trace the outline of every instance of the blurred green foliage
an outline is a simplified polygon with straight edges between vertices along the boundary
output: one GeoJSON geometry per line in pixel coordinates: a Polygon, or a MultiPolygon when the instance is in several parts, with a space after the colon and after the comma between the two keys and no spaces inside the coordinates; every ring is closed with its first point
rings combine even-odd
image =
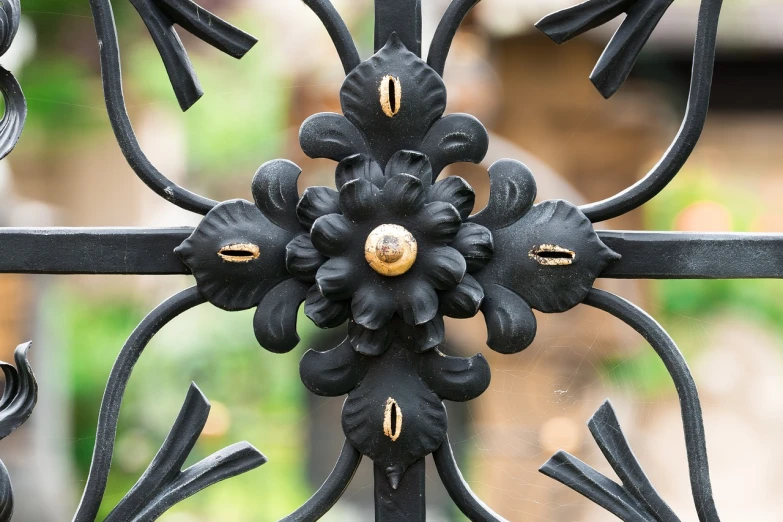
{"type": "MultiPolygon", "coordinates": [[[[737,317],[757,323],[783,334],[783,281],[775,280],[667,280],[649,282],[647,288],[655,308],[647,308],[675,340],[687,358],[697,354],[705,342],[705,323],[720,315],[737,317]]],[[[727,186],[707,171],[685,170],[658,196],[645,205],[645,230],[673,230],[679,214],[696,202],[716,202],[730,212],[734,232],[749,232],[751,225],[760,214],[767,210],[761,202],[759,196],[741,185],[727,186]]],[[[652,396],[672,389],[669,374],[653,350],[640,340],[644,347],[633,357],[611,358],[604,362],[604,369],[612,381],[626,388],[632,388],[641,395],[652,396]]]]}
{"type": "MultiPolygon", "coordinates": [[[[249,179],[262,162],[279,154],[285,137],[292,79],[274,65],[274,42],[262,36],[268,33],[257,16],[220,12],[229,19],[241,20],[242,29],[262,37],[260,42],[240,61],[229,57],[180,30],[180,34],[206,95],[182,116],[159,55],[143,24],[128,2],[118,2],[115,7],[122,59],[126,102],[132,119],[140,114],[143,108],[154,105],[157,111],[167,113],[183,122],[187,143],[188,172],[193,177],[215,182],[237,176],[249,179]]],[[[30,110],[26,133],[45,139],[90,141],[94,132],[109,132],[108,122],[104,107],[97,47],[89,6],[60,0],[31,0],[24,13],[32,22],[36,35],[36,59],[28,62],[20,73],[30,110]]]]}
{"type": "MultiPolygon", "coordinates": [[[[104,517],[133,485],[152,459],[176,417],[191,381],[195,382],[220,412],[229,412],[225,431],[201,436],[186,466],[238,441],[248,440],[271,460],[256,470],[213,486],[173,508],[170,513],[202,522],[232,520],[255,521],[276,520],[296,508],[309,496],[310,490],[305,474],[302,425],[306,418],[304,390],[298,378],[298,354],[274,355],[259,348],[252,332],[252,312],[228,313],[206,306],[187,312],[167,325],[149,345],[135,369],[125,396],[119,425],[112,470],[101,513],[104,517]]],[[[70,369],[74,419],[74,451],[79,475],[84,479],[89,468],[102,393],[111,367],[125,340],[142,318],[145,306],[124,299],[95,301],[63,290],[49,304],[61,312],[56,318],[55,331],[63,332],[63,341],[72,365],[70,369]]],[[[300,332],[305,340],[310,330],[300,332]]]]}

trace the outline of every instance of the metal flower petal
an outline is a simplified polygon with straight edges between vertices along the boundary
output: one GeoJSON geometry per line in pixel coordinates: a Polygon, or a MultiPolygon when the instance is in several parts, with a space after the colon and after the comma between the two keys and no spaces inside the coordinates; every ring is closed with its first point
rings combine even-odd
{"type": "Polygon", "coordinates": [[[419,152],[407,150],[400,150],[391,157],[386,165],[385,172],[385,177],[390,178],[398,174],[407,174],[416,177],[423,183],[425,187],[429,187],[434,182],[432,167],[427,157],[423,154],[419,152]]]}
{"type": "Polygon", "coordinates": [[[316,276],[316,281],[321,294],[330,299],[338,301],[350,299],[359,284],[355,277],[354,270],[354,266],[349,259],[342,257],[337,257],[327,260],[319,269],[316,276]]]}
{"type": "Polygon", "coordinates": [[[355,179],[364,179],[371,182],[378,187],[382,187],[386,180],[383,169],[367,154],[355,154],[347,157],[338,163],[335,173],[335,181],[338,191],[346,183],[355,179]]]}
{"type": "Polygon", "coordinates": [[[422,212],[417,217],[421,222],[422,233],[435,243],[447,244],[453,240],[460,228],[461,221],[459,213],[455,207],[449,203],[438,201],[426,204],[422,212]]]}
{"type": "Polygon", "coordinates": [[[354,231],[354,226],[347,218],[340,214],[331,214],[318,218],[314,223],[311,230],[311,240],[314,246],[325,255],[330,256],[335,256],[343,254],[350,244],[354,231]]]}
{"type": "Polygon", "coordinates": [[[356,291],[351,301],[351,310],[354,321],[364,327],[372,330],[376,330],[388,323],[394,314],[397,306],[393,295],[384,288],[380,288],[374,285],[364,284],[356,291]]]}
{"type": "Polygon", "coordinates": [[[411,279],[403,286],[397,296],[398,311],[403,320],[410,325],[420,325],[430,321],[434,318],[437,313],[438,307],[438,299],[437,294],[433,288],[426,284],[422,284],[418,281],[411,279]]]}
{"type": "Polygon", "coordinates": [[[320,328],[333,328],[341,325],[350,317],[350,301],[333,301],[323,296],[317,286],[313,285],[308,291],[306,296],[304,309],[305,315],[315,323],[320,328]]]}
{"type": "Polygon", "coordinates": [[[387,325],[375,330],[371,330],[360,325],[353,321],[349,321],[348,338],[353,348],[358,352],[365,355],[374,356],[378,356],[385,352],[390,346],[392,339],[392,335],[390,329],[387,325]]]}
{"type": "Polygon", "coordinates": [[[357,179],[347,183],[341,188],[339,196],[339,205],[345,217],[355,222],[361,222],[365,221],[372,216],[377,209],[380,201],[380,191],[375,185],[364,179],[357,179]]]}
{"type": "Polygon", "coordinates": [[[459,231],[454,239],[449,246],[457,250],[465,259],[468,273],[472,273],[478,271],[488,264],[494,254],[494,243],[492,233],[486,228],[475,223],[466,223],[461,226],[459,231]]]}
{"type": "Polygon", "coordinates": [[[302,281],[311,283],[315,282],[315,278],[317,271],[320,267],[327,259],[314,247],[309,234],[301,234],[292,240],[286,247],[286,267],[290,274],[302,281]]]}
{"type": "Polygon", "coordinates": [[[418,211],[422,208],[425,202],[425,191],[423,186],[421,180],[409,174],[397,174],[390,178],[383,187],[382,196],[382,200],[385,206],[389,209],[393,209],[395,216],[399,219],[405,218],[418,211]]]}
{"type": "Polygon", "coordinates": [[[337,191],[328,187],[309,187],[304,191],[296,208],[296,213],[302,225],[310,229],[317,218],[330,214],[339,212],[339,206],[338,201],[339,195],[337,191]]]}
{"type": "Polygon", "coordinates": [[[422,353],[432,349],[443,343],[445,335],[445,324],[442,316],[436,315],[432,320],[422,324],[414,326],[410,325],[405,325],[401,327],[401,335],[403,339],[407,340],[408,344],[413,347],[414,351],[418,353],[422,353]]]}
{"type": "Polygon", "coordinates": [[[428,264],[424,277],[436,290],[448,290],[457,286],[464,278],[466,271],[466,262],[464,257],[456,250],[450,247],[437,246],[429,249],[420,255],[421,259],[428,264]]]}
{"type": "Polygon", "coordinates": [[[466,274],[458,286],[452,289],[439,294],[440,313],[449,317],[458,318],[467,318],[475,316],[478,312],[484,299],[484,291],[481,285],[471,275],[466,274]]]}
{"type": "Polygon", "coordinates": [[[431,201],[440,201],[452,204],[458,211],[463,220],[467,219],[470,215],[473,209],[475,202],[475,193],[471,186],[462,178],[457,176],[450,176],[435,183],[429,191],[429,197],[431,201]]]}

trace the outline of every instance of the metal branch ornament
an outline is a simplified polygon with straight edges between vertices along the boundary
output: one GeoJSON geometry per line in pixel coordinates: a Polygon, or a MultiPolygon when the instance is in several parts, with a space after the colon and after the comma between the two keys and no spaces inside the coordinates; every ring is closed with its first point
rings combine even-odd
{"type": "MultiPolygon", "coordinates": [[[[444,354],[445,317],[469,318],[481,311],[487,324],[488,346],[499,353],[514,354],[528,347],[536,335],[536,311],[559,314],[582,303],[605,311],[631,326],[649,342],[669,371],[679,395],[694,502],[701,522],[719,521],[711,489],[701,409],[695,383],[676,344],[652,318],[623,299],[593,288],[595,278],[783,278],[783,236],[715,235],[594,231],[593,223],[620,215],[649,201],[673,179],[692,151],[705,124],[721,0],[701,0],[689,101],[681,130],[659,162],[639,183],[605,200],[578,207],[560,199],[536,203],[536,183],[528,167],[508,158],[489,167],[489,205],[475,214],[473,189],[460,176],[438,177],[448,165],[482,161],[488,149],[488,133],[476,118],[463,114],[444,115],[447,93],[442,77],[451,43],[461,22],[478,0],[452,0],[438,25],[425,62],[422,58],[421,0],[375,0],[375,53],[363,62],[346,25],[329,0],[302,0],[321,20],[335,46],[346,75],[339,94],[343,114],[319,113],[303,122],[298,140],[307,156],[336,160],[335,187],[296,188],[301,169],[286,159],[263,163],[251,181],[252,200],[214,201],[177,186],[150,162],[137,141],[124,103],[117,34],[109,0],[90,0],[98,41],[106,108],[120,149],[138,177],[165,200],[205,216],[195,229],[0,229],[1,272],[192,274],[197,285],[177,294],[153,310],[127,339],[112,369],[101,405],[94,452],[75,522],[94,522],[103,501],[112,460],[120,408],[133,368],[154,335],[175,317],[206,302],[229,311],[256,308],[252,327],[261,346],[276,353],[290,352],[298,345],[297,316],[303,302],[305,315],[323,329],[348,323],[346,339],[327,352],[306,351],[300,362],[300,377],[307,388],[320,396],[346,396],[341,421],[346,440],[334,469],[321,488],[285,521],[317,521],[339,500],[364,455],[374,461],[376,518],[383,521],[424,520],[425,456],[432,454],[441,479],[458,508],[472,520],[503,520],[472,492],[462,477],[447,436],[448,421],[443,401],[468,401],[484,393],[492,375],[484,356],[452,357],[444,354]],[[105,256],[83,256],[99,247],[105,256]],[[736,263],[751,256],[756,263],[736,263]]],[[[139,481],[114,508],[107,520],[154,520],[174,504],[216,482],[258,468],[267,458],[245,441],[232,445],[182,471],[206,420],[210,404],[193,383],[167,439],[139,481]]],[[[623,484],[617,484],[569,454],[558,453],[540,469],[626,521],[677,520],[634,458],[608,402],[592,418],[589,429],[623,484]]],[[[231,56],[242,57],[257,40],[188,0],[132,0],[160,53],[181,109],[186,110],[203,94],[175,25],[231,56]]],[[[670,0],[592,0],[546,17],[536,25],[559,44],[626,12],[626,17],[590,77],[603,95],[609,97],[621,86],[670,0]]],[[[23,345],[16,351],[16,366],[1,365],[7,381],[0,405],[0,439],[24,422],[34,409],[37,387],[23,345]]],[[[0,68],[0,86],[7,104],[0,126],[0,157],[10,152],[19,137],[27,110],[18,84],[11,74],[0,68]]],[[[7,50],[19,24],[19,1],[9,0],[0,8],[0,55],[7,50]]],[[[9,474],[0,463],[0,522],[9,521],[13,505],[9,474]]]]}

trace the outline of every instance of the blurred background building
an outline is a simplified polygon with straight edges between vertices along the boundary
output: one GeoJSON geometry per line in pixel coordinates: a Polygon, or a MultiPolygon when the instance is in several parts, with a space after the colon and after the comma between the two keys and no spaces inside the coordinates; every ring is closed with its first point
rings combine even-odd
{"type": "MultiPolygon", "coordinates": [[[[607,102],[586,79],[611,32],[598,30],[559,47],[532,28],[535,21],[570,1],[482,0],[456,37],[446,72],[450,112],[469,112],[482,120],[494,137],[484,165],[455,165],[445,175],[462,175],[477,189],[479,209],[487,199],[486,166],[503,156],[521,159],[536,173],[540,199],[563,198],[578,203],[605,198],[636,181],[658,160],[678,128],[686,98],[698,2],[677,1],[662,20],[628,83],[607,102]]],[[[611,476],[584,422],[607,396],[615,403],[634,450],[663,497],[687,520],[694,520],[678,404],[670,379],[648,344],[607,315],[580,307],[561,316],[540,315],[537,342],[520,354],[502,357],[486,349],[483,319],[450,322],[451,349],[468,354],[483,351],[494,369],[490,389],[479,400],[449,408],[451,437],[467,480],[485,501],[509,520],[601,521],[609,516],[566,488],[536,472],[556,449],[566,449],[611,476]]],[[[321,333],[300,321],[301,348],[283,357],[260,350],[252,334],[251,315],[201,307],[172,322],[153,342],[136,368],[125,398],[104,516],[144,471],[174,419],[190,382],[195,380],[213,403],[210,419],[193,455],[194,461],[229,443],[247,439],[270,458],[262,468],[212,487],[171,510],[161,519],[170,522],[265,521],[279,519],[300,505],[326,478],[342,446],[339,416],[342,400],[312,397],[298,381],[298,359],[305,347],[333,347],[341,332],[321,333]]],[[[333,185],[333,162],[305,158],[296,143],[299,124],[312,113],[338,110],[342,68],[321,23],[301,2],[272,0],[204,0],[199,3],[260,38],[246,58],[238,62],[181,33],[207,94],[186,115],[180,112],[155,47],[129,2],[114,4],[121,44],[126,98],[142,146],[155,164],[178,183],[215,199],[250,198],[249,182],[260,163],[283,156],[304,167],[303,184],[333,185]]],[[[1,226],[194,226],[200,218],[167,204],[146,188],[126,165],[111,132],[102,97],[96,40],[88,3],[68,0],[25,0],[23,27],[3,65],[17,72],[31,108],[28,123],[16,152],[0,164],[1,226]]],[[[8,361],[15,345],[32,337],[42,396],[34,415],[1,449],[16,483],[17,521],[46,522],[69,518],[78,500],[90,461],[100,400],[111,365],[126,337],[149,309],[192,281],[185,276],[0,277],[0,355],[8,361]]],[[[725,520],[773,521],[783,480],[783,305],[780,281],[598,282],[641,305],[667,328],[687,356],[701,390],[715,497],[725,520]]],[[[628,229],[783,232],[783,103],[779,94],[783,70],[783,6],[773,0],[737,0],[724,6],[711,112],[703,139],[679,177],[650,204],[605,226],[628,229]]],[[[372,519],[371,466],[365,461],[353,485],[326,520],[360,521],[372,519]]],[[[373,14],[371,0],[335,0],[364,57],[371,55],[373,14]]],[[[430,520],[460,520],[432,469],[427,483],[430,520]]],[[[425,49],[447,0],[424,0],[425,49]]]]}

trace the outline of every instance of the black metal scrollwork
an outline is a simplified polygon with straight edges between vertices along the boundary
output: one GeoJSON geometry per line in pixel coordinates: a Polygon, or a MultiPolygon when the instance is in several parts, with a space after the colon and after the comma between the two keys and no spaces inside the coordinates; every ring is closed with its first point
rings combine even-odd
{"type": "MultiPolygon", "coordinates": [[[[0,159],[4,158],[13,150],[21,135],[27,115],[27,104],[20,85],[12,73],[0,66],[0,90],[4,99],[5,111],[0,122],[0,159]]],[[[21,13],[20,0],[8,0],[0,3],[0,57],[7,52],[19,28],[21,13]]]]}
{"type": "MultiPolygon", "coordinates": [[[[329,0],[303,0],[325,25],[347,74],[340,90],[341,113],[319,113],[302,122],[299,145],[309,157],[336,160],[335,187],[296,188],[301,169],[286,159],[264,163],[251,181],[252,200],[212,201],[171,183],[147,158],[136,139],[123,99],[117,36],[110,0],[90,0],[98,41],[107,110],[119,147],[138,177],[165,200],[205,216],[196,228],[135,231],[1,229],[0,241],[14,248],[0,249],[0,271],[35,273],[191,273],[197,284],[162,303],[132,333],[115,362],[102,400],[92,464],[74,521],[94,521],[105,493],[121,402],[133,368],[152,337],[173,318],[205,302],[229,311],[256,308],[252,326],[261,347],[283,354],[297,347],[296,318],[302,302],[306,316],[323,329],[348,323],[348,337],[330,351],[306,351],[300,362],[300,377],[310,392],[326,396],[347,396],[341,416],[346,442],[331,475],[312,497],[284,521],[317,520],[341,497],[364,455],[375,463],[376,517],[380,520],[424,519],[424,457],[432,454],[441,479],[457,506],[472,520],[504,520],[475,496],[461,476],[448,439],[445,401],[468,401],[484,393],[492,375],[484,356],[456,357],[444,355],[445,317],[467,318],[483,312],[491,350],[515,354],[530,345],[537,331],[534,310],[556,314],[584,304],[606,311],[634,328],[650,343],[668,369],[679,395],[694,499],[701,522],[719,521],[711,489],[700,403],[688,366],[671,338],[651,317],[621,298],[593,288],[595,278],[783,277],[783,268],[771,259],[753,266],[722,262],[740,248],[757,252],[783,251],[781,236],[693,235],[595,231],[593,224],[635,209],[659,193],[682,167],[695,146],[706,120],[721,0],[702,0],[695,43],[690,93],[682,127],[660,162],[640,181],[614,197],[579,207],[560,199],[536,203],[536,182],[527,166],[508,158],[489,167],[490,193],[488,206],[474,214],[475,195],[469,184],[457,175],[437,180],[444,168],[459,162],[480,162],[487,152],[489,136],[477,118],[463,114],[444,115],[447,93],[442,77],[455,32],[477,0],[452,0],[438,25],[426,61],[422,59],[420,0],[376,0],[375,54],[363,61],[344,22],[329,0]],[[104,259],[86,262],[80,253],[98,244],[117,246],[104,259]],[[56,260],[40,254],[67,240],[71,248],[56,260]]],[[[185,470],[181,469],[205,423],[210,404],[193,383],[166,441],[136,485],[116,506],[106,520],[155,520],[169,507],[213,483],[261,466],[267,458],[246,442],[227,447],[185,470]]],[[[627,443],[611,405],[607,401],[589,421],[591,433],[622,483],[618,484],[567,453],[559,452],[540,469],[625,521],[674,521],[678,518],[655,491],[627,443]]],[[[627,78],[639,53],[672,0],[592,0],[543,18],[536,26],[559,44],[625,13],[625,17],[590,77],[605,98],[615,93],[627,78]]],[[[160,53],[181,108],[185,111],[203,95],[175,24],[230,56],[242,57],[257,41],[189,0],[132,0],[160,53]]],[[[7,383],[0,404],[0,439],[26,420],[35,404],[36,384],[22,345],[16,352],[16,366],[2,365],[7,383]]],[[[27,108],[14,76],[0,69],[0,88],[6,98],[6,113],[0,123],[0,157],[10,152],[19,137],[27,108]]],[[[19,24],[19,2],[10,0],[0,8],[0,54],[6,51],[19,24]]],[[[0,521],[9,520],[13,502],[8,472],[0,464],[0,521]]]]}
{"type": "MultiPolygon", "coordinates": [[[[0,399],[0,441],[8,436],[26,421],[32,413],[37,401],[38,386],[28,358],[28,353],[31,343],[26,343],[17,347],[14,354],[16,366],[0,361],[0,368],[3,372],[5,381],[3,393],[0,399]]],[[[0,460],[0,522],[10,522],[13,512],[13,494],[10,475],[4,464],[0,460]]]]}

